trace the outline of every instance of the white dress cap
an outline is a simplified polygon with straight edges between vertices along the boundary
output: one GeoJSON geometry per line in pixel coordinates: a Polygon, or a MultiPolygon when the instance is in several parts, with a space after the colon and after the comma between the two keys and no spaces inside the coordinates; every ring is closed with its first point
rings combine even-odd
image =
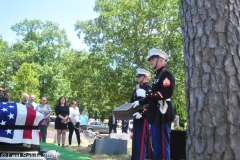
{"type": "Polygon", "coordinates": [[[150,77],[150,72],[146,70],[141,68],[137,68],[136,72],[137,70],[137,76],[144,75],[150,77]]]}
{"type": "Polygon", "coordinates": [[[158,56],[166,60],[168,57],[168,56],[165,52],[155,48],[154,48],[150,50],[147,57],[148,61],[151,57],[155,56],[158,56]]]}

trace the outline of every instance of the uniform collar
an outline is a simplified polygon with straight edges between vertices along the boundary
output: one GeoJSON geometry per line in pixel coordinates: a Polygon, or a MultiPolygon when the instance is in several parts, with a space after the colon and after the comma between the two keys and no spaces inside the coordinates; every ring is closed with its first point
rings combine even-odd
{"type": "Polygon", "coordinates": [[[155,74],[160,73],[164,70],[162,69],[165,69],[165,66],[162,67],[154,72],[157,73],[155,74]]]}
{"type": "Polygon", "coordinates": [[[142,86],[149,84],[147,83],[144,83],[142,84],[139,85],[142,86]]]}

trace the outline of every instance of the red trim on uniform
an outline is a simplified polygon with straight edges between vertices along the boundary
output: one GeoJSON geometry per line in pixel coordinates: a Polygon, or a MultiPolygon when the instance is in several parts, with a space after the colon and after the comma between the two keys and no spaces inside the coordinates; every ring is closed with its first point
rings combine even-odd
{"type": "Polygon", "coordinates": [[[148,150],[147,148],[148,152],[147,152],[150,159],[151,155],[151,141],[150,143],[151,139],[150,134],[150,129],[148,128],[147,142],[147,146],[148,150]]]}
{"type": "MultiPolygon", "coordinates": [[[[26,108],[27,114],[25,122],[25,126],[33,126],[35,118],[36,118],[36,111],[31,108],[27,107],[26,108]]],[[[26,130],[24,130],[23,133],[23,138],[26,139],[32,139],[32,130],[28,129],[26,130]]]]}
{"type": "Polygon", "coordinates": [[[163,98],[162,94],[159,92],[157,92],[158,95],[162,98],[163,98]]]}
{"type": "Polygon", "coordinates": [[[142,160],[143,153],[144,147],[144,146],[145,132],[146,134],[145,130],[146,132],[146,119],[142,120],[144,121],[143,125],[142,134],[141,141],[140,154],[140,160],[142,160]]]}

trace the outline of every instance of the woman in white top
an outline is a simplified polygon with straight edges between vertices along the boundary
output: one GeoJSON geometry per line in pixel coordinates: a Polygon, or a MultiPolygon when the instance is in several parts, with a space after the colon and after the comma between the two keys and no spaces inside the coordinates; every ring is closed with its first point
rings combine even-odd
{"type": "Polygon", "coordinates": [[[73,131],[75,131],[78,143],[79,148],[80,146],[80,137],[79,128],[80,124],[79,119],[79,114],[80,116],[79,110],[77,106],[77,102],[73,100],[70,104],[69,107],[70,105],[69,112],[70,110],[69,119],[70,121],[68,123],[69,135],[68,139],[69,137],[69,147],[71,147],[71,146],[73,131]]]}

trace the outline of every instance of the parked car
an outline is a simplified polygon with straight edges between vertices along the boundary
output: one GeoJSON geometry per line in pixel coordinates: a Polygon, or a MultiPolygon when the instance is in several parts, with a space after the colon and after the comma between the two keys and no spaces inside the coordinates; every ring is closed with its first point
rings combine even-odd
{"type": "Polygon", "coordinates": [[[98,131],[100,133],[104,134],[108,134],[109,132],[109,127],[105,124],[101,122],[93,121],[91,122],[89,122],[88,125],[88,130],[93,132],[98,131]]]}

